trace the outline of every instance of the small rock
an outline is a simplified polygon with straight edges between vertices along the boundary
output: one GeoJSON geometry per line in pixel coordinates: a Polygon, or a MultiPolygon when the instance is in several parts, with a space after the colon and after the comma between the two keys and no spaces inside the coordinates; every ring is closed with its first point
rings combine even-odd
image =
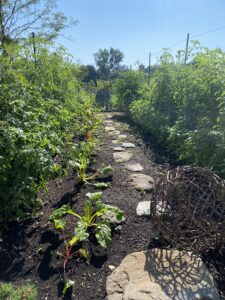
{"type": "Polygon", "coordinates": [[[108,265],[108,267],[111,271],[115,270],[116,267],[112,265],[108,265]]]}
{"type": "Polygon", "coordinates": [[[106,126],[105,129],[105,131],[109,132],[110,131],[115,131],[116,130],[115,127],[110,126],[106,126]]]}
{"type": "Polygon", "coordinates": [[[126,142],[127,143],[123,143],[122,146],[125,148],[133,148],[136,146],[132,143],[126,142]]]}
{"type": "Polygon", "coordinates": [[[154,181],[152,177],[145,174],[133,174],[129,176],[128,180],[131,184],[133,186],[138,190],[151,191],[153,188],[154,181]]]}
{"type": "Polygon", "coordinates": [[[143,171],[144,168],[138,163],[134,163],[136,164],[126,164],[125,167],[127,169],[134,172],[138,172],[143,171]]]}
{"type": "Polygon", "coordinates": [[[107,300],[189,300],[193,299],[198,300],[220,300],[219,295],[214,285],[212,277],[205,265],[199,257],[190,252],[165,249],[154,249],[145,251],[132,253],[126,256],[122,261],[119,267],[117,267],[107,279],[106,284],[107,300]]]}
{"type": "Polygon", "coordinates": [[[133,155],[133,154],[129,152],[125,152],[125,151],[123,152],[119,152],[113,153],[113,157],[114,159],[117,163],[121,163],[129,161],[129,160],[133,155]]]}
{"type": "Polygon", "coordinates": [[[123,140],[127,138],[127,135],[120,135],[117,137],[121,140],[123,140]]]}
{"type": "Polygon", "coordinates": [[[123,147],[117,146],[119,147],[113,147],[113,150],[118,152],[122,151],[126,151],[125,150],[123,147]]]}
{"type": "Polygon", "coordinates": [[[143,202],[139,202],[136,209],[136,212],[138,216],[149,216],[150,214],[150,209],[151,201],[141,201],[143,202]]]}

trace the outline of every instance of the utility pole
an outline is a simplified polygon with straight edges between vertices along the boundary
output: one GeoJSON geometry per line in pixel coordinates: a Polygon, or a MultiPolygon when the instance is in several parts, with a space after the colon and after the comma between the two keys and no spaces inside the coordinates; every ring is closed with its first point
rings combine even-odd
{"type": "Polygon", "coordinates": [[[5,35],[4,31],[3,16],[3,5],[2,0],[0,0],[0,48],[2,48],[3,50],[4,44],[3,46],[4,42],[4,33],[5,35]]]}
{"type": "Polygon", "coordinates": [[[149,54],[149,61],[148,74],[148,86],[150,84],[150,80],[151,66],[151,51],[149,54]]]}
{"type": "Polygon", "coordinates": [[[188,51],[189,39],[190,35],[188,32],[187,37],[186,45],[185,56],[184,63],[185,65],[188,57],[188,51]]]}
{"type": "Polygon", "coordinates": [[[32,32],[32,37],[33,49],[34,57],[35,69],[37,67],[37,63],[36,48],[35,38],[35,34],[36,33],[32,32]]]}

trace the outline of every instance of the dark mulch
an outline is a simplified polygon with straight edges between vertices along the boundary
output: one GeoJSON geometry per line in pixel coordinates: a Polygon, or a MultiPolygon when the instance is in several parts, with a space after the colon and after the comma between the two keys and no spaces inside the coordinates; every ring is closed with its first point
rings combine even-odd
{"type": "MultiPolygon", "coordinates": [[[[0,281],[11,281],[19,284],[29,280],[37,284],[39,293],[39,299],[54,300],[60,299],[99,300],[105,299],[105,284],[107,276],[112,273],[108,265],[118,266],[123,258],[130,253],[158,246],[155,241],[156,231],[153,227],[149,218],[136,216],[136,207],[138,202],[151,199],[151,194],[138,192],[125,183],[131,172],[124,169],[121,164],[116,164],[113,160],[111,146],[111,137],[103,131],[99,133],[102,145],[96,155],[96,163],[92,163],[92,171],[103,165],[112,165],[115,169],[113,174],[111,187],[103,191],[103,201],[119,207],[124,211],[126,219],[120,230],[114,230],[112,243],[107,251],[103,250],[93,242],[88,245],[91,255],[90,261],[86,262],[81,259],[74,259],[70,261],[68,268],[68,276],[75,281],[76,285],[72,292],[62,298],[62,283],[60,279],[62,272],[62,260],[56,257],[55,252],[63,248],[62,240],[52,226],[47,223],[48,217],[54,209],[69,202],[78,213],[82,213],[83,201],[87,192],[93,191],[93,188],[79,185],[72,171],[66,176],[49,182],[47,195],[41,195],[45,206],[34,220],[27,221],[22,224],[13,224],[5,236],[0,249],[0,281]]],[[[143,143],[143,138],[133,129],[123,129],[126,120],[116,113],[114,119],[120,118],[121,125],[120,132],[128,135],[128,142],[134,142],[137,146],[134,151],[135,162],[140,162],[144,167],[144,172],[156,179],[171,166],[165,159],[162,154],[146,136],[147,143],[143,143]]],[[[209,253],[203,257],[208,266],[220,288],[225,289],[224,253],[209,253]]],[[[69,219],[68,231],[73,231],[74,223],[69,219]]]]}

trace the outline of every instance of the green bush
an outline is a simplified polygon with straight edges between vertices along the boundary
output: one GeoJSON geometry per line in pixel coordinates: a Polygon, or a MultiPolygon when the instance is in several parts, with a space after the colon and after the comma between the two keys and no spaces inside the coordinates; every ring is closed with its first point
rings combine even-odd
{"type": "Polygon", "coordinates": [[[11,283],[0,283],[0,299],[3,300],[37,300],[37,289],[33,284],[29,284],[23,285],[19,287],[15,288],[11,283]]]}
{"type": "Polygon", "coordinates": [[[64,49],[59,49],[52,53],[48,51],[41,43],[38,47],[38,53],[37,68],[32,60],[31,46],[16,49],[7,56],[0,56],[0,162],[1,166],[0,173],[0,199],[1,203],[0,216],[0,224],[26,217],[39,203],[36,197],[39,190],[45,186],[47,180],[60,172],[60,166],[56,161],[66,161],[66,153],[64,149],[68,149],[72,137],[86,134],[90,128],[95,127],[95,117],[90,117],[93,113],[92,100],[86,100],[86,95],[82,88],[78,67],[71,62],[64,49]]]}
{"type": "MultiPolygon", "coordinates": [[[[148,133],[154,136],[158,141],[166,146],[180,160],[184,162],[209,167],[219,174],[225,177],[225,125],[224,121],[225,113],[225,53],[219,49],[213,50],[199,47],[195,42],[195,51],[189,55],[189,60],[187,64],[183,63],[183,56],[182,51],[178,53],[176,61],[173,58],[166,50],[152,76],[150,88],[143,84],[136,89],[134,95],[134,100],[129,102],[130,96],[124,98],[122,92],[120,101],[126,106],[125,110],[128,110],[133,120],[148,133]]],[[[123,80],[121,76],[119,86],[124,87],[127,83],[127,77],[123,80]]]]}

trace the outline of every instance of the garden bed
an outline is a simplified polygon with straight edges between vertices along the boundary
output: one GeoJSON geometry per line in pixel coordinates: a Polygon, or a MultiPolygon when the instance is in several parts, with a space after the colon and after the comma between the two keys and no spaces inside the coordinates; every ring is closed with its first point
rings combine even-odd
{"type": "MultiPolygon", "coordinates": [[[[38,299],[53,300],[59,299],[102,300],[106,298],[105,285],[107,276],[112,273],[112,268],[118,266],[123,258],[128,254],[137,251],[141,251],[156,246],[154,239],[157,231],[152,227],[150,217],[137,217],[136,208],[139,201],[151,200],[151,194],[137,191],[127,183],[127,178],[133,173],[125,169],[123,164],[116,163],[113,159],[112,141],[114,137],[109,135],[102,129],[99,133],[101,146],[91,166],[91,172],[104,165],[112,165],[114,169],[113,176],[109,178],[111,186],[103,191],[103,202],[109,204],[117,206],[124,211],[126,220],[120,227],[113,230],[113,236],[111,245],[107,250],[103,250],[94,241],[86,245],[91,253],[90,259],[86,261],[80,258],[75,258],[70,261],[67,269],[69,277],[75,281],[75,287],[63,298],[62,293],[63,285],[61,280],[62,272],[62,259],[58,258],[55,253],[63,248],[63,243],[53,225],[48,223],[48,218],[55,208],[59,207],[63,204],[72,204],[73,209],[78,213],[82,213],[86,192],[97,191],[92,187],[79,184],[72,169],[67,176],[50,181],[48,185],[48,193],[40,195],[43,201],[43,208],[35,218],[20,224],[12,224],[4,237],[0,252],[0,281],[13,282],[18,285],[27,281],[35,283],[38,288],[38,299]]],[[[133,160],[144,166],[144,173],[152,176],[155,180],[170,167],[167,161],[160,162],[159,157],[144,143],[142,138],[130,128],[122,120],[119,129],[121,133],[127,135],[127,141],[136,144],[133,160]]],[[[215,256],[211,253],[205,254],[203,257],[220,289],[225,290],[224,274],[225,256],[222,251],[215,256]]],[[[73,220],[69,219],[68,231],[72,232],[74,228],[73,220]]],[[[112,118],[118,120],[118,113],[112,118]]]]}

